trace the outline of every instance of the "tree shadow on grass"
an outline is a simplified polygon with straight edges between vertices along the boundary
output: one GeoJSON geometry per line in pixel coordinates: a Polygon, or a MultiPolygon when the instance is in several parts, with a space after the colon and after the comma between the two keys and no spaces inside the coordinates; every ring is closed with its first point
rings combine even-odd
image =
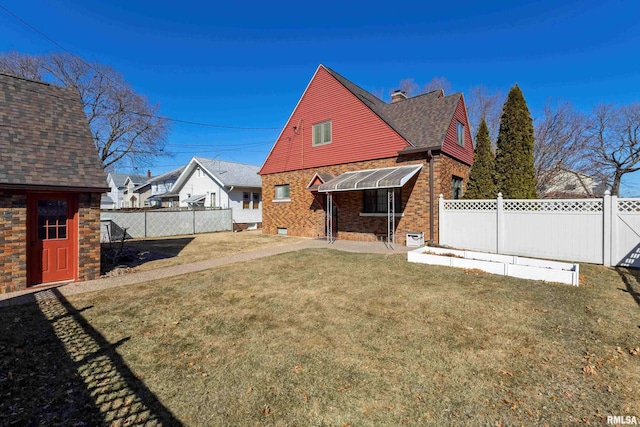
{"type": "Polygon", "coordinates": [[[627,289],[618,288],[621,290],[630,294],[634,299],[636,303],[640,306],[640,270],[638,269],[616,267],[615,269],[621,278],[627,289]]]}
{"type": "Polygon", "coordinates": [[[135,375],[115,349],[130,338],[125,338],[115,343],[110,343],[88,323],[81,313],[93,307],[75,309],[56,288],[32,294],[33,302],[29,304],[0,309],[0,425],[157,425],[178,426],[183,425],[135,375]]]}
{"type": "Polygon", "coordinates": [[[186,237],[182,238],[176,238],[135,240],[133,241],[125,240],[121,249],[117,243],[103,243],[102,248],[103,258],[110,262],[104,262],[101,269],[103,274],[107,273],[117,267],[122,266],[133,268],[155,260],[171,258],[178,256],[185,247],[195,239],[192,237],[186,237]],[[116,252],[120,250],[117,259],[113,259],[116,252]]]}

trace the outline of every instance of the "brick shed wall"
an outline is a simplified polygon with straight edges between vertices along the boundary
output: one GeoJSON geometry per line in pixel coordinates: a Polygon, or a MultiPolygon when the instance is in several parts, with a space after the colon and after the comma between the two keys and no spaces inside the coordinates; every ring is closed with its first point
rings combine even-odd
{"type": "Polygon", "coordinates": [[[26,288],[27,279],[27,257],[26,253],[27,245],[27,201],[26,194],[15,193],[0,191],[0,294],[26,288]]]}
{"type": "MultiPolygon", "coordinates": [[[[0,293],[4,293],[27,289],[27,251],[28,247],[27,236],[27,193],[0,191],[0,293]]],[[[83,193],[78,195],[78,280],[82,281],[97,278],[100,273],[100,193],[83,193]]]]}
{"type": "Polygon", "coordinates": [[[100,201],[101,195],[98,193],[84,193],[79,195],[78,199],[78,236],[79,240],[78,281],[92,280],[100,276],[100,260],[101,256],[100,233],[100,201]]]}

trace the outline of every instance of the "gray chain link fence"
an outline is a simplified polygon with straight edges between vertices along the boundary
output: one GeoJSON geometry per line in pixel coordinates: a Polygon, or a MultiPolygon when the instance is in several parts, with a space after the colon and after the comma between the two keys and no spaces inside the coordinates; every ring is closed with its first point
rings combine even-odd
{"type": "Polygon", "coordinates": [[[168,211],[120,212],[101,212],[101,242],[121,239],[126,229],[126,238],[162,237],[232,230],[232,213],[230,209],[218,209],[212,210],[168,211]]]}

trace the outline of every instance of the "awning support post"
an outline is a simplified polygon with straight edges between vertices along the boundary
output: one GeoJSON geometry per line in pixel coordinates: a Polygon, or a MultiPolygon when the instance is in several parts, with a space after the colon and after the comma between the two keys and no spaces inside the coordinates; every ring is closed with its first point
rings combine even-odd
{"type": "Polygon", "coordinates": [[[326,195],[326,233],[327,243],[332,243],[335,241],[335,237],[333,234],[333,210],[334,208],[332,198],[332,193],[328,192],[326,195]]]}
{"type": "Polygon", "coordinates": [[[388,222],[387,239],[387,247],[393,250],[395,243],[395,193],[394,188],[387,188],[387,197],[388,201],[387,206],[388,210],[387,215],[388,222]]]}

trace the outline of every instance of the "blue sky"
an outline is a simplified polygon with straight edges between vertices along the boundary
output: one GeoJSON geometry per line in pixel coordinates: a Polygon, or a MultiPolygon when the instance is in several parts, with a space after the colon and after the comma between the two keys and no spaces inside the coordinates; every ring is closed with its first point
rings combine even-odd
{"type": "MultiPolygon", "coordinates": [[[[424,84],[436,76],[448,78],[456,92],[481,84],[504,93],[516,82],[521,86],[534,119],[548,97],[570,101],[580,110],[587,112],[598,102],[626,104],[640,101],[640,3],[632,1],[440,2],[392,3],[329,1],[318,3],[290,2],[144,1],[0,0],[0,4],[76,55],[115,67],[135,89],[160,105],[161,114],[178,119],[229,126],[276,128],[264,130],[234,130],[173,123],[167,147],[177,154],[172,158],[160,158],[151,170],[156,175],[184,164],[194,155],[261,165],[319,63],[325,64],[367,90],[388,93],[405,77],[424,84]]],[[[0,9],[0,51],[14,50],[32,54],[60,51],[56,46],[0,9]]],[[[640,172],[623,180],[622,195],[640,197],[640,172]]]]}

